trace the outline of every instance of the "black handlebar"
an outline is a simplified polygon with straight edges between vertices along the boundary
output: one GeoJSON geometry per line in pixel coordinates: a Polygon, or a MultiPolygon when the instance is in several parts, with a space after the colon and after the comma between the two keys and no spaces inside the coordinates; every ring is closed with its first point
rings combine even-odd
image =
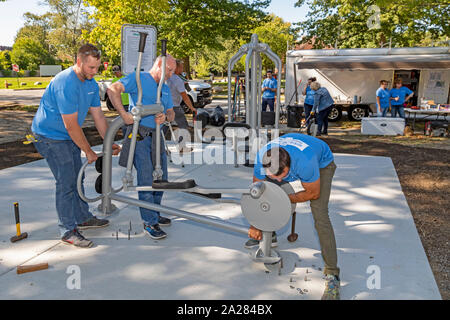
{"type": "Polygon", "coordinates": [[[138,52],[144,52],[145,45],[147,36],[148,35],[147,33],[139,32],[140,35],[139,46],[138,52]]]}
{"type": "Polygon", "coordinates": [[[166,56],[167,43],[167,39],[162,39],[161,42],[161,54],[162,56],[166,56]]]}

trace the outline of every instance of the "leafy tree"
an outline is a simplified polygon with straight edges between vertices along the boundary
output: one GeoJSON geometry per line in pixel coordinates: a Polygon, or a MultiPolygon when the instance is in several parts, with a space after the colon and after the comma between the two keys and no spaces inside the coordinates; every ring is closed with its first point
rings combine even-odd
{"type": "Polygon", "coordinates": [[[301,6],[307,3],[310,9],[306,20],[298,23],[306,35],[303,39],[304,43],[314,37],[320,40],[315,42],[316,47],[328,45],[335,46],[336,44],[341,48],[370,47],[380,47],[391,41],[393,47],[415,46],[420,44],[424,38],[428,36],[433,40],[450,34],[450,28],[448,22],[450,18],[450,8],[448,0],[435,0],[431,2],[426,2],[422,0],[340,0],[298,0],[294,6],[301,6]]]}
{"type": "Polygon", "coordinates": [[[11,69],[11,60],[10,51],[6,50],[2,51],[0,51],[0,70],[7,70],[11,69]]]}
{"type": "Polygon", "coordinates": [[[51,54],[55,54],[50,45],[48,41],[48,35],[51,30],[51,23],[52,13],[46,13],[42,15],[38,15],[28,12],[26,12],[23,16],[25,20],[24,26],[17,32],[15,39],[16,41],[18,38],[27,37],[32,38],[40,42],[51,54]]]}
{"type": "Polygon", "coordinates": [[[31,70],[36,69],[38,65],[43,64],[47,64],[52,63],[51,58],[40,42],[34,39],[26,37],[16,39],[11,52],[11,62],[18,65],[21,69],[25,69],[32,68],[31,70]]]}
{"type": "MultiPolygon", "coordinates": [[[[273,14],[269,14],[269,19],[266,23],[254,29],[253,32],[257,34],[260,42],[268,44],[273,52],[277,54],[281,59],[283,64],[285,64],[287,47],[289,43],[293,43],[296,37],[296,33],[297,29],[291,27],[291,23],[282,21],[283,19],[273,14]]],[[[267,56],[263,55],[263,67],[268,68],[266,67],[273,66],[272,62],[267,56]]]]}
{"type": "Polygon", "coordinates": [[[120,35],[121,25],[125,23],[153,25],[157,28],[159,39],[168,38],[168,51],[179,58],[185,58],[185,66],[189,69],[189,61],[188,57],[205,48],[222,48],[219,40],[221,36],[225,39],[238,38],[261,23],[266,14],[261,10],[268,6],[271,0],[258,0],[241,2],[236,0],[115,0],[108,1],[99,0],[87,0],[88,4],[96,7],[93,16],[97,21],[97,26],[89,33],[84,32],[84,37],[91,42],[99,43],[108,56],[114,61],[120,60],[120,35]]]}
{"type": "Polygon", "coordinates": [[[76,58],[76,54],[78,49],[83,42],[81,37],[82,31],[89,32],[93,27],[93,21],[89,19],[89,11],[84,4],[84,0],[44,0],[44,3],[50,7],[50,22],[51,30],[48,35],[47,40],[50,47],[55,51],[57,58],[64,61],[68,60],[74,63],[76,58]]]}

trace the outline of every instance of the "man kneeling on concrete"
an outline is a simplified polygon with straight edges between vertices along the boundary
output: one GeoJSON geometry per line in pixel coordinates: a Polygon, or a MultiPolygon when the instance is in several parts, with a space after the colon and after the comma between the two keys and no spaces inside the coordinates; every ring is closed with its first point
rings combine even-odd
{"type": "MultiPolygon", "coordinates": [[[[328,205],[331,189],[332,180],[336,168],[333,155],[328,145],[320,139],[303,134],[291,133],[282,136],[270,142],[261,149],[257,156],[254,171],[253,182],[267,180],[279,184],[300,180],[304,190],[289,195],[291,202],[296,203],[309,201],[320,243],[322,256],[325,263],[326,286],[322,300],[340,299],[339,290],[340,283],[339,274],[340,270],[337,266],[337,253],[334,232],[328,214],[328,205]]],[[[249,248],[249,242],[262,239],[262,232],[252,226],[249,231],[250,239],[245,246],[249,248]]]]}
{"type": "MultiPolygon", "coordinates": [[[[137,178],[138,186],[151,186],[153,182],[153,178],[152,174],[156,163],[156,157],[160,157],[160,162],[163,173],[162,179],[166,181],[168,176],[167,165],[167,159],[163,144],[160,149],[162,154],[156,155],[156,140],[153,136],[156,130],[160,130],[162,124],[166,118],[166,113],[169,121],[173,121],[175,114],[173,110],[173,104],[169,88],[165,83],[162,87],[161,100],[165,113],[160,113],[143,117],[140,121],[133,162],[137,172],[137,178]]],[[[121,117],[128,126],[125,136],[122,153],[119,161],[119,165],[126,167],[129,152],[130,138],[132,131],[133,117],[131,113],[125,111],[121,97],[121,93],[129,93],[132,99],[130,100],[131,110],[135,108],[135,104],[138,100],[138,89],[136,81],[136,72],[133,72],[111,85],[107,90],[109,98],[121,117]]],[[[155,61],[152,68],[146,72],[141,72],[140,76],[142,88],[142,105],[148,105],[155,104],[157,100],[157,89],[162,76],[162,57],[160,56],[155,61]]],[[[140,208],[141,217],[144,225],[144,233],[148,235],[153,239],[161,239],[167,236],[166,232],[161,229],[160,226],[170,226],[171,220],[165,217],[160,216],[158,211],[140,208]]],[[[138,191],[139,200],[150,202],[150,203],[161,204],[163,193],[162,191],[138,191]]],[[[170,78],[174,71],[176,66],[175,60],[171,55],[167,55],[165,75],[170,78]]]]}

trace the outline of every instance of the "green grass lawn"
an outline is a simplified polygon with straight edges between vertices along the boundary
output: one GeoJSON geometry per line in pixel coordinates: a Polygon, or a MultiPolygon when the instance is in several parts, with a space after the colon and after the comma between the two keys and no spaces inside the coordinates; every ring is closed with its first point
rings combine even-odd
{"type": "Polygon", "coordinates": [[[20,78],[12,77],[0,77],[0,88],[6,88],[5,83],[5,81],[10,84],[12,85],[7,87],[9,88],[7,89],[20,89],[24,90],[32,88],[40,88],[45,89],[53,77],[18,77],[20,78]],[[40,82],[43,84],[39,85],[34,85],[35,82],[40,82]],[[20,83],[26,83],[26,85],[20,85],[20,83]]]}

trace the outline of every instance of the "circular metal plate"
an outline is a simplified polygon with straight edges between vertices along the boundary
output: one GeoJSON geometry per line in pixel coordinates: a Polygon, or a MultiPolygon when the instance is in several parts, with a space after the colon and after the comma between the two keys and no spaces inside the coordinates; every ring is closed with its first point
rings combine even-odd
{"type": "Polygon", "coordinates": [[[287,224],[292,214],[292,208],[290,200],[286,192],[279,186],[271,182],[263,181],[265,185],[264,191],[260,197],[256,199],[252,198],[249,194],[245,194],[242,196],[241,203],[242,212],[251,225],[263,231],[274,231],[278,230],[287,224]]]}

